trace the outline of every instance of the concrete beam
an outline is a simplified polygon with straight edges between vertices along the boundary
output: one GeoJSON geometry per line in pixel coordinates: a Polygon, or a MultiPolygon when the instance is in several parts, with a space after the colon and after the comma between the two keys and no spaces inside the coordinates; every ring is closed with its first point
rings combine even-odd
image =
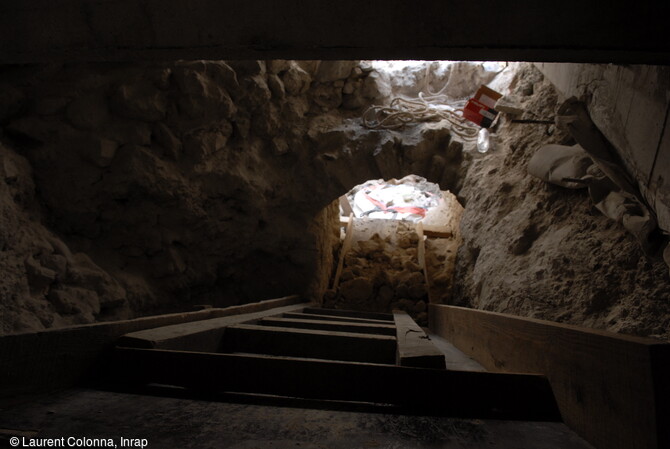
{"type": "Polygon", "coordinates": [[[667,3],[609,4],[571,0],[550,4],[527,0],[512,2],[465,2],[430,0],[418,4],[401,0],[361,2],[357,0],[343,0],[336,2],[311,2],[300,0],[273,2],[221,0],[200,0],[189,2],[170,0],[62,0],[27,0],[18,2],[4,2],[0,8],[0,63],[30,63],[34,62],[205,59],[423,59],[663,63],[670,62],[670,43],[666,35],[667,3]]]}

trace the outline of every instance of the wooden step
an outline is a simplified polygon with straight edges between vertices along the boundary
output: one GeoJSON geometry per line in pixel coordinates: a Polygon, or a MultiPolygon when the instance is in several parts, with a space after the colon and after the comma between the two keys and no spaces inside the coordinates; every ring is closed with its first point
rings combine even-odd
{"type": "Polygon", "coordinates": [[[445,369],[446,366],[444,354],[433,344],[422,329],[406,312],[395,310],[393,313],[395,323],[397,339],[397,347],[398,351],[397,364],[402,366],[441,369],[445,369]]]}
{"type": "Polygon", "coordinates": [[[305,307],[302,313],[310,314],[325,315],[329,315],[342,317],[346,317],[378,320],[389,321],[393,322],[393,315],[387,313],[369,312],[346,310],[332,309],[309,307],[305,307]]]}
{"type": "Polygon", "coordinates": [[[385,335],[396,336],[396,328],[393,324],[376,325],[364,323],[358,323],[316,320],[305,319],[283,318],[270,317],[259,320],[259,325],[269,326],[295,328],[319,330],[368,334],[385,335]]]}
{"type": "Polygon", "coordinates": [[[143,384],[154,383],[192,388],[202,391],[253,393],[322,400],[352,401],[394,405],[417,413],[446,415],[459,417],[559,421],[560,416],[547,379],[540,375],[452,371],[321,360],[307,360],[295,358],[230,354],[216,354],[131,348],[116,348],[110,369],[113,376],[119,381],[143,384]]]}
{"type": "Polygon", "coordinates": [[[304,303],[252,313],[242,314],[165,326],[129,333],[119,338],[117,344],[121,346],[143,348],[169,349],[180,350],[189,350],[207,352],[217,352],[219,348],[226,327],[266,317],[303,309],[304,303]]]}
{"type": "Polygon", "coordinates": [[[227,328],[223,341],[222,352],[240,352],[281,356],[313,358],[374,363],[395,364],[396,354],[396,340],[394,336],[378,335],[370,335],[354,333],[300,329],[290,329],[282,327],[251,325],[236,325],[227,328]]]}
{"type": "Polygon", "coordinates": [[[330,321],[347,322],[356,323],[379,324],[385,325],[389,324],[389,320],[381,320],[358,318],[346,317],[330,315],[325,315],[311,314],[293,312],[289,312],[281,314],[285,318],[305,319],[314,320],[321,320],[330,321]]]}

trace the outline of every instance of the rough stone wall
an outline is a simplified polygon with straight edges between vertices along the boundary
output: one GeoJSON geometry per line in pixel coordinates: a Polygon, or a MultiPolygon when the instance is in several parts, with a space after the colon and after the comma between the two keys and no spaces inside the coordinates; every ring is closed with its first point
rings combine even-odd
{"type": "Polygon", "coordinates": [[[313,174],[312,141],[321,139],[318,132],[306,138],[310,123],[326,113],[340,121],[342,115],[358,114],[377,94],[356,62],[281,61],[195,62],[136,64],[89,64],[4,67],[0,75],[0,124],[2,128],[4,181],[2,185],[3,237],[0,324],[3,333],[190,308],[194,304],[227,305],[296,293],[319,296],[327,284],[332,264],[332,248],[337,238],[337,207],[322,172],[313,174]]]}
{"type": "MultiPolygon", "coordinates": [[[[482,157],[475,157],[466,175],[461,195],[466,204],[461,224],[463,243],[458,254],[455,304],[638,335],[670,339],[670,280],[667,267],[660,258],[652,259],[645,257],[634,238],[620,224],[608,219],[593,207],[586,191],[565,189],[542,182],[527,173],[527,163],[537,149],[547,143],[573,144],[572,139],[551,126],[515,124],[507,122],[498,132],[499,140],[496,150],[482,157]]],[[[537,69],[527,65],[521,68],[511,86],[513,93],[519,96],[525,109],[536,114],[530,118],[552,118],[559,100],[556,91],[537,69]]]]}
{"type": "Polygon", "coordinates": [[[0,313],[0,332],[7,332],[86,323],[93,321],[98,317],[118,316],[119,309],[125,304],[132,292],[126,292],[116,280],[98,266],[84,253],[71,251],[61,239],[42,224],[44,218],[33,180],[31,167],[28,160],[0,144],[0,228],[0,313]]]}
{"type": "Polygon", "coordinates": [[[0,123],[5,151],[24,163],[25,189],[36,204],[31,226],[59,240],[60,253],[75,254],[105,279],[68,281],[75,262],[69,259],[54,274],[31,237],[10,251],[15,270],[2,285],[22,284],[22,290],[2,298],[2,332],[8,332],[187,309],[194,304],[226,305],[295,293],[318,299],[328,283],[337,235],[336,198],[364,180],[418,174],[457,190],[467,158],[460,143],[451,141],[448,130],[438,123],[416,126],[406,132],[364,130],[360,117],[369,104],[385,102],[391,89],[371,66],[353,61],[274,61],[186,61],[166,63],[71,64],[3,67],[0,73],[0,123]],[[36,291],[23,265],[32,253],[36,271],[49,274],[36,291]],[[23,311],[35,309],[27,303],[39,304],[46,317],[39,322],[18,319],[23,311]],[[84,304],[81,312],[69,303],[84,304]],[[96,295],[72,288],[93,290],[96,295]]]}
{"type": "MultiPolygon", "coordinates": [[[[158,64],[91,64],[3,67],[0,73],[0,206],[2,210],[0,234],[0,331],[7,333],[190,308],[194,304],[227,305],[295,293],[319,298],[327,285],[338,235],[335,200],[354,186],[370,179],[420,175],[457,194],[466,207],[461,225],[464,244],[458,251],[454,303],[635,334],[667,337],[670,326],[670,281],[663,261],[646,259],[631,236],[592,208],[585,192],[563,190],[529,177],[525,164],[541,144],[570,141],[568,137],[546,126],[502,124],[496,150],[482,157],[453,139],[442,123],[415,125],[396,131],[365,130],[359,117],[370,102],[380,103],[392,89],[370,68],[352,61],[190,62],[158,64]]],[[[536,70],[526,67],[519,71],[511,87],[535,117],[553,117],[557,94],[536,70]]]]}

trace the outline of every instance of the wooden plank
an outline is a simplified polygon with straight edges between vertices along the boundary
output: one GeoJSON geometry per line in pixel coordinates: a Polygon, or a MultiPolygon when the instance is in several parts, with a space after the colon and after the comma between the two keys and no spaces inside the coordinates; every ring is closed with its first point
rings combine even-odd
{"type": "Polygon", "coordinates": [[[468,371],[487,371],[480,363],[468,356],[452,344],[452,343],[436,334],[431,334],[430,338],[433,343],[445,356],[446,370],[468,371]]]}
{"type": "Polygon", "coordinates": [[[433,226],[423,224],[423,232],[425,236],[435,238],[450,238],[454,236],[450,228],[441,226],[433,226]]]}
{"type": "Polygon", "coordinates": [[[344,261],[346,255],[352,245],[353,234],[354,216],[352,212],[349,216],[348,225],[347,223],[345,238],[343,242],[337,267],[335,276],[333,281],[332,288],[333,290],[337,290],[339,284],[339,280],[343,269],[344,261]]]}
{"type": "Polygon", "coordinates": [[[374,324],[316,320],[288,318],[280,318],[270,317],[261,319],[259,323],[261,325],[280,327],[289,327],[307,329],[321,330],[342,332],[387,335],[396,336],[396,327],[391,324],[374,324]]]}
{"type": "Polygon", "coordinates": [[[451,306],[432,304],[430,308],[430,327],[433,332],[447,339],[464,352],[474,358],[490,371],[519,371],[544,373],[549,379],[565,422],[595,447],[617,449],[635,448],[658,449],[668,446],[668,397],[670,381],[670,345],[656,340],[617,334],[527,318],[451,306]]]}
{"type": "Polygon", "coordinates": [[[387,336],[359,334],[342,332],[299,329],[290,329],[278,327],[251,325],[236,325],[227,328],[223,341],[222,352],[237,352],[283,356],[326,359],[375,363],[394,364],[396,352],[396,337],[387,336]]]}
{"type": "Polygon", "coordinates": [[[393,315],[388,313],[370,312],[357,311],[333,309],[310,307],[309,306],[304,308],[303,313],[307,314],[326,315],[354,318],[371,319],[387,321],[393,321],[393,315]]]}
{"type": "Polygon", "coordinates": [[[379,324],[389,324],[389,320],[379,320],[359,318],[337,316],[331,315],[324,315],[300,313],[295,313],[291,312],[282,314],[283,317],[288,318],[302,319],[319,320],[332,321],[347,322],[356,323],[379,324]]]}
{"type": "Polygon", "coordinates": [[[312,399],[350,401],[391,404],[425,414],[440,414],[465,417],[551,421],[560,419],[552,393],[545,378],[535,375],[448,371],[369,364],[232,354],[214,354],[128,348],[117,348],[110,361],[109,372],[113,379],[136,383],[156,383],[195,388],[200,391],[235,392],[276,395],[312,399]]]}
{"type": "Polygon", "coordinates": [[[120,321],[98,323],[73,327],[10,335],[0,336],[0,359],[3,363],[0,372],[0,397],[67,387],[74,385],[97,374],[102,361],[104,351],[112,347],[120,336],[139,330],[185,322],[259,311],[305,302],[300,296],[294,295],[280,298],[224,308],[214,308],[196,312],[167,314],[120,321]]]}
{"type": "Polygon", "coordinates": [[[417,250],[418,256],[418,263],[419,267],[425,270],[425,245],[423,227],[423,223],[419,221],[416,225],[415,229],[418,236],[417,250]]]}
{"type": "Polygon", "coordinates": [[[226,327],[292,311],[301,310],[305,305],[299,304],[290,306],[271,309],[264,311],[210,319],[148,329],[126,334],[119,339],[117,345],[128,347],[185,350],[207,352],[218,352],[226,327]]]}
{"type": "Polygon", "coordinates": [[[339,203],[343,213],[348,217],[352,215],[353,211],[350,203],[347,197],[347,195],[341,195],[339,199],[339,203]]]}
{"type": "Polygon", "coordinates": [[[411,367],[442,369],[446,368],[445,358],[443,353],[428,339],[428,337],[418,324],[404,311],[394,310],[393,313],[396,330],[397,342],[397,364],[402,366],[411,367]]]}
{"type": "Polygon", "coordinates": [[[431,284],[426,264],[425,253],[426,253],[424,231],[424,226],[422,222],[418,222],[416,226],[416,231],[418,235],[418,245],[417,249],[418,259],[418,266],[422,269],[428,297],[428,302],[432,303],[431,289],[431,284]]]}

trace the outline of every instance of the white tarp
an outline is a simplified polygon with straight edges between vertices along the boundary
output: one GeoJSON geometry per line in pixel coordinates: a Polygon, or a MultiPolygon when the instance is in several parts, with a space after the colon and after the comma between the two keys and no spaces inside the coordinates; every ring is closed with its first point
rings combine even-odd
{"type": "Polygon", "coordinates": [[[377,219],[391,219],[417,222],[424,218],[428,210],[439,205],[441,198],[441,193],[438,186],[428,182],[423,178],[411,175],[399,180],[372,180],[356,187],[347,195],[352,207],[354,215],[358,217],[367,217],[377,219]]]}

